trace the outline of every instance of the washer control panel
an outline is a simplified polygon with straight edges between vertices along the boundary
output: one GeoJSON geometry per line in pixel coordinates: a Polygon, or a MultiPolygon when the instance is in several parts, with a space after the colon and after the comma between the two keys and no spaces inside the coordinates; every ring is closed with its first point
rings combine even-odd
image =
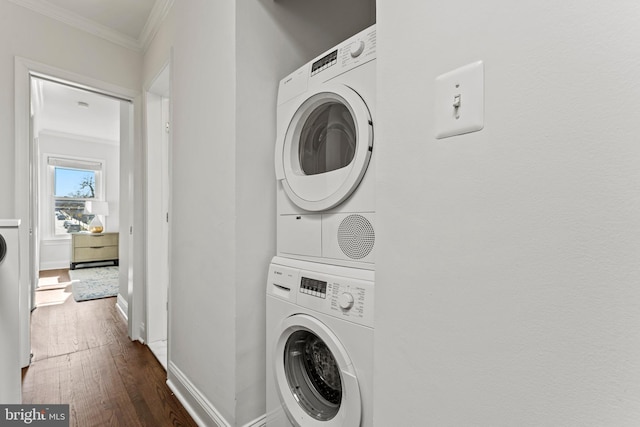
{"type": "Polygon", "coordinates": [[[306,294],[318,297],[319,298],[326,299],[327,282],[306,277],[301,277],[300,284],[300,293],[306,294]]]}
{"type": "Polygon", "coordinates": [[[274,263],[270,265],[267,286],[267,295],[287,301],[298,306],[366,326],[373,327],[374,299],[374,289],[373,272],[352,268],[312,263],[304,261],[280,259],[290,265],[274,263]]]}
{"type": "Polygon", "coordinates": [[[315,272],[301,271],[297,299],[297,304],[301,306],[356,323],[373,327],[373,317],[374,289],[373,282],[351,278],[319,274],[315,272]]]}

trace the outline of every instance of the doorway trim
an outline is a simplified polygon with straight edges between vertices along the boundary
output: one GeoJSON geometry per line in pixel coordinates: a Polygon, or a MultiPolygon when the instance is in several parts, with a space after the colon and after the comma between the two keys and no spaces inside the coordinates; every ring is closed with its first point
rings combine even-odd
{"type": "Polygon", "coordinates": [[[167,371],[169,356],[169,331],[171,271],[171,220],[171,197],[172,189],[170,172],[171,168],[172,134],[171,126],[172,118],[172,63],[173,53],[171,49],[168,59],[159,67],[159,71],[144,85],[144,121],[145,136],[143,144],[146,182],[144,190],[146,227],[145,232],[145,262],[146,266],[145,287],[145,339],[148,346],[167,371]],[[158,265],[166,270],[158,272],[158,265]]]}
{"type": "MultiPolygon", "coordinates": [[[[23,225],[20,230],[20,263],[21,293],[26,301],[21,306],[22,310],[30,305],[30,291],[35,286],[32,265],[35,261],[31,241],[31,231],[34,226],[34,213],[31,208],[34,196],[31,189],[31,171],[33,167],[32,151],[33,147],[30,128],[30,86],[31,76],[42,76],[83,89],[97,91],[131,103],[134,110],[139,110],[139,93],[129,89],[69,71],[21,57],[15,56],[15,80],[14,111],[15,127],[14,131],[15,145],[15,217],[22,219],[23,225]]],[[[132,328],[132,322],[141,314],[133,312],[133,283],[131,264],[124,278],[121,272],[120,281],[121,285],[125,279],[128,284],[128,318],[130,339],[139,339],[138,328],[132,328]]],[[[130,239],[120,239],[125,242],[126,253],[133,254],[134,249],[132,236],[133,216],[121,215],[119,230],[122,236],[126,236],[130,239]]],[[[21,355],[23,364],[30,352],[29,325],[29,316],[21,316],[21,334],[22,338],[21,355]]],[[[129,125],[128,135],[132,137],[123,143],[120,150],[132,151],[135,146],[134,120],[129,125]]],[[[123,195],[121,189],[120,196],[120,204],[131,207],[124,212],[133,214],[134,200],[132,192],[123,195]]],[[[132,175],[131,167],[123,169],[121,164],[120,177],[127,182],[132,175]]],[[[27,359],[25,366],[29,363],[27,359]]]]}

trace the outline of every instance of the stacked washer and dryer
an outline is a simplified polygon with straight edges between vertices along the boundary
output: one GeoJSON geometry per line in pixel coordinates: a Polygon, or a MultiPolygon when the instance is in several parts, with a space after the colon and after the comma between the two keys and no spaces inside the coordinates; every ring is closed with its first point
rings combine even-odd
{"type": "Polygon", "coordinates": [[[266,358],[267,366],[267,427],[368,427],[372,425],[373,387],[373,342],[375,231],[374,144],[376,31],[373,25],[327,51],[281,80],[278,93],[275,165],[277,183],[277,255],[271,262],[267,284],[266,358]]]}

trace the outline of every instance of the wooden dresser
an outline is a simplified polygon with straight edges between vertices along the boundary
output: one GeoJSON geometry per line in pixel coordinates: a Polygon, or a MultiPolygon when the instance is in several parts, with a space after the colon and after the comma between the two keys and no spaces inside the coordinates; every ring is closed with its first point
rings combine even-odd
{"type": "Polygon", "coordinates": [[[118,247],[119,241],[119,234],[115,232],[99,233],[93,233],[81,232],[72,234],[72,248],[70,269],[74,270],[78,264],[95,262],[110,261],[114,262],[114,265],[119,265],[119,259],[118,247]]]}

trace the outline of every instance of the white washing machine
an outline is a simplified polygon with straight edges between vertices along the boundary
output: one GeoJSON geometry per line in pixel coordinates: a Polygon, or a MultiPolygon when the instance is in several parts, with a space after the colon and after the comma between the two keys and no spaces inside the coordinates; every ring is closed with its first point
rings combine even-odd
{"type": "Polygon", "coordinates": [[[20,333],[20,287],[19,256],[19,220],[0,220],[0,344],[0,393],[0,402],[4,404],[18,404],[22,402],[21,389],[20,333]]]}
{"type": "Polygon", "coordinates": [[[277,118],[277,135],[275,153],[275,170],[278,183],[277,198],[278,221],[277,244],[278,255],[323,263],[370,269],[374,269],[375,247],[375,184],[374,139],[376,77],[376,29],[373,25],[324,53],[280,81],[278,95],[277,118]]]}
{"type": "Polygon", "coordinates": [[[266,329],[267,406],[266,427],[372,427],[373,389],[372,385],[373,363],[374,271],[315,263],[280,257],[274,257],[270,266],[267,284],[266,329]]]}

